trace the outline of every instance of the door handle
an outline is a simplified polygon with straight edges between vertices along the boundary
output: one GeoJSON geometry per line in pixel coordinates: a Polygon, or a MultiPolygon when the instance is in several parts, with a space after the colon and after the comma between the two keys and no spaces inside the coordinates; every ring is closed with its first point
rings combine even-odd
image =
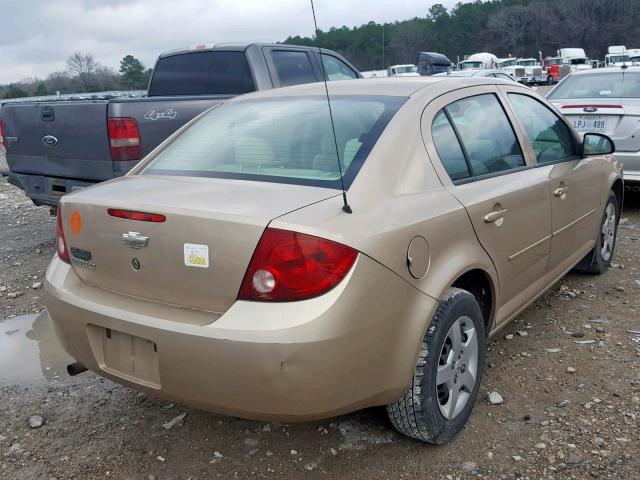
{"type": "Polygon", "coordinates": [[[560,187],[556,189],[555,189],[553,193],[554,193],[554,196],[560,198],[564,199],[566,196],[566,192],[567,194],[568,187],[560,187]]]}
{"type": "Polygon", "coordinates": [[[508,211],[508,209],[502,209],[500,210],[492,211],[484,216],[484,222],[487,223],[495,223],[499,220],[504,219],[505,216],[508,211]]]}

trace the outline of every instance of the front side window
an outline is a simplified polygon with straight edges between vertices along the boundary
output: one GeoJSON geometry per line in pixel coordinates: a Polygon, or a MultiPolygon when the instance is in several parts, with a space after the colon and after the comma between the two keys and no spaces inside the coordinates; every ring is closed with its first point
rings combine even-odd
{"type": "Polygon", "coordinates": [[[560,118],[548,108],[536,100],[528,96],[520,94],[508,94],[518,118],[524,127],[535,154],[537,162],[542,164],[562,161],[575,158],[575,148],[570,130],[560,118]]]}
{"type": "Polygon", "coordinates": [[[498,173],[518,168],[525,167],[525,160],[518,140],[506,114],[496,96],[492,94],[484,94],[463,99],[448,105],[444,110],[450,119],[460,141],[469,167],[470,172],[473,177],[498,173]]]}
{"type": "Polygon", "coordinates": [[[281,86],[287,86],[315,82],[316,78],[309,57],[306,52],[286,51],[276,50],[272,52],[272,57],[281,86]]]}
{"type": "Polygon", "coordinates": [[[255,98],[227,103],[213,109],[187,129],[145,166],[142,175],[161,175],[194,176],[308,185],[340,189],[340,161],[345,185],[348,188],[389,122],[405,101],[406,97],[376,96],[331,96],[331,104],[337,140],[334,136],[326,96],[314,96],[255,98]]]}
{"type": "Polygon", "coordinates": [[[345,80],[358,78],[356,73],[342,61],[330,55],[322,54],[321,56],[327,80],[331,81],[338,80],[345,80]]]}

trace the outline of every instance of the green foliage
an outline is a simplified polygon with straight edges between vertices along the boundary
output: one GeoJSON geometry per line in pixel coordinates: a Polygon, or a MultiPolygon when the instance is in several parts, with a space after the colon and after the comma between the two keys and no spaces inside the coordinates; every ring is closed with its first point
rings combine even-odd
{"type": "Polygon", "coordinates": [[[48,95],[47,89],[44,83],[39,83],[41,84],[38,84],[34,92],[34,96],[44,96],[48,95]]]}
{"type": "Polygon", "coordinates": [[[149,72],[142,63],[141,61],[131,55],[127,55],[121,60],[119,72],[121,75],[123,85],[131,89],[146,89],[149,77],[149,72]]]}
{"type": "Polygon", "coordinates": [[[18,86],[14,84],[10,84],[7,90],[4,95],[5,100],[6,99],[15,98],[19,98],[28,96],[28,93],[24,90],[18,86]]]}

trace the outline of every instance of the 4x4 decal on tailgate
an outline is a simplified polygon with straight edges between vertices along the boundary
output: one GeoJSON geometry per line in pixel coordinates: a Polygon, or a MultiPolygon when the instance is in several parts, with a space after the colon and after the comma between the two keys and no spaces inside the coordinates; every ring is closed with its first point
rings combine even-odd
{"type": "Polygon", "coordinates": [[[175,119],[177,116],[177,111],[171,108],[161,112],[157,112],[154,110],[149,111],[144,115],[144,119],[148,120],[169,119],[175,119]]]}

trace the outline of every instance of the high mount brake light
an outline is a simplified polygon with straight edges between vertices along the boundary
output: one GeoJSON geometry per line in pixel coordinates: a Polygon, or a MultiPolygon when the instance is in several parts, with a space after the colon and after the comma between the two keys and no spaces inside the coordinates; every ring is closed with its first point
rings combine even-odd
{"type": "Polygon", "coordinates": [[[56,233],[56,249],[58,257],[63,261],[70,264],[70,258],[66,242],[63,228],[62,223],[62,208],[60,204],[57,210],[56,233]]]}
{"type": "Polygon", "coordinates": [[[562,106],[562,109],[581,109],[588,108],[609,109],[621,109],[624,107],[621,105],[595,104],[581,104],[579,105],[566,105],[562,106]]]}
{"type": "Polygon", "coordinates": [[[161,223],[166,221],[166,217],[161,214],[152,213],[109,208],[107,211],[109,216],[125,219],[137,221],[152,222],[157,223],[161,223]]]}
{"type": "Polygon", "coordinates": [[[358,252],[350,247],[325,239],[296,232],[271,228],[267,228],[259,241],[243,280],[238,298],[240,300],[283,302],[305,300],[319,296],[329,291],[343,280],[355,262],[358,252]]]}
{"type": "Polygon", "coordinates": [[[108,134],[112,160],[117,161],[125,161],[140,160],[142,156],[140,137],[137,121],[133,118],[125,117],[108,118],[108,134]]]}

